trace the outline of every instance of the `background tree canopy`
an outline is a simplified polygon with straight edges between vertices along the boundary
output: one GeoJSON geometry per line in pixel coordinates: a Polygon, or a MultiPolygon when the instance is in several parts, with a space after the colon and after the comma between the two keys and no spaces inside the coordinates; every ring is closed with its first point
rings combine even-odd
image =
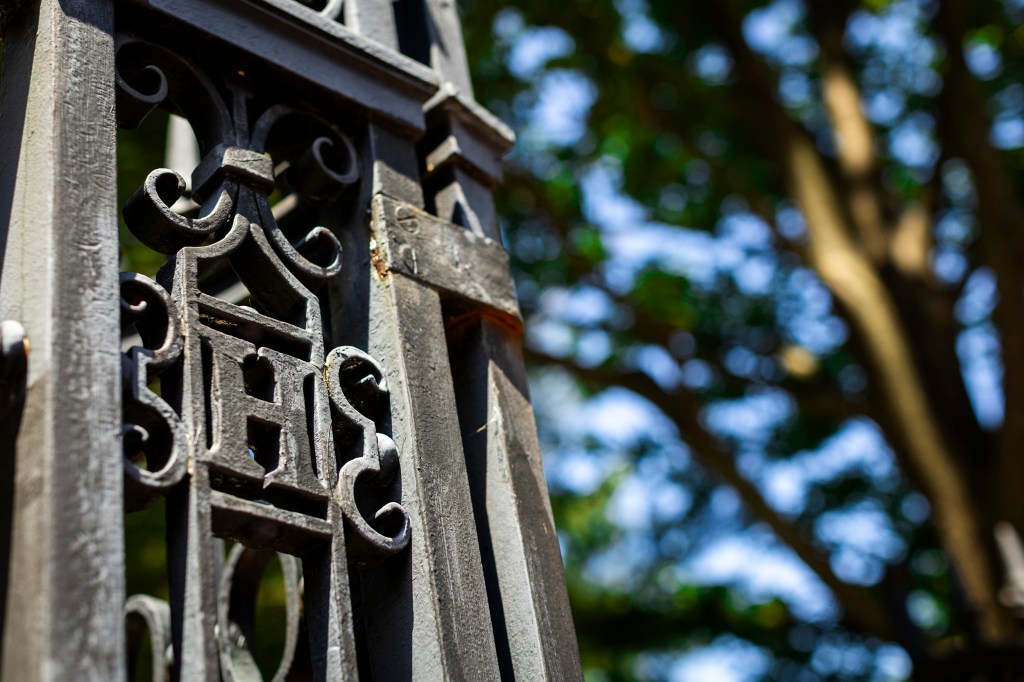
{"type": "Polygon", "coordinates": [[[534,394],[578,632],[589,679],[1015,679],[1021,676],[1024,553],[1013,552],[1024,523],[1024,239],[1021,182],[1024,165],[1024,3],[1020,0],[714,1],[646,0],[521,0],[515,4],[461,0],[478,98],[516,127],[520,136],[499,201],[527,322],[527,354],[535,369],[534,394]]]}

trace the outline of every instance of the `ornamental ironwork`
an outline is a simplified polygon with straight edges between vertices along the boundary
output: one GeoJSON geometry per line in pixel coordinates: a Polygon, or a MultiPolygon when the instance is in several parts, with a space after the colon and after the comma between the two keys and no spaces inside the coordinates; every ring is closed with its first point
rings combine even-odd
{"type": "MultiPolygon", "coordinates": [[[[216,83],[188,62],[149,43],[119,35],[116,45],[118,125],[132,129],[158,104],[182,113],[194,129],[202,158],[192,174],[190,198],[195,207],[181,214],[172,209],[187,188],[184,178],[166,167],[152,171],[122,209],[127,227],[142,244],[170,257],[154,280],[137,273],[121,273],[122,337],[127,337],[124,366],[125,509],[130,512],[145,508],[157,496],[169,495],[168,516],[187,530],[181,540],[183,575],[171,579],[178,589],[174,636],[182,653],[180,675],[189,680],[216,668],[215,651],[224,677],[231,680],[254,668],[247,646],[253,626],[235,613],[253,614],[254,589],[239,590],[242,566],[251,584],[268,561],[268,550],[303,556],[305,627],[332,654],[316,662],[316,675],[336,680],[342,673],[342,652],[355,652],[348,621],[347,563],[371,562],[403,550],[409,542],[409,522],[404,508],[389,494],[399,462],[395,442],[373,423],[387,405],[387,385],[381,365],[362,350],[343,346],[326,353],[318,289],[341,271],[341,244],[329,229],[314,225],[291,237],[281,228],[267,197],[277,189],[290,200],[276,206],[340,201],[360,179],[360,162],[348,135],[313,113],[280,102],[251,113],[252,93],[241,82],[216,83]],[[214,536],[238,542],[224,562],[214,536]],[[199,625],[185,636],[190,612],[199,625]],[[149,387],[159,378],[159,394],[149,387]]],[[[290,622],[297,609],[297,569],[292,558],[282,558],[290,622]]],[[[287,675],[298,635],[291,622],[279,679],[287,675]]]]}
{"type": "Polygon", "coordinates": [[[581,679],[580,669],[518,344],[522,325],[492,197],[512,133],[473,99],[455,5],[446,0],[33,0],[7,20],[0,104],[0,143],[9,163],[0,169],[0,320],[0,601],[3,679],[50,680],[222,680],[581,679]],[[196,158],[143,173],[121,207],[114,197],[132,173],[117,170],[116,137],[149,134],[166,121],[195,137],[196,158]],[[126,568],[140,532],[166,555],[160,584],[144,594],[126,594],[126,568]],[[158,265],[146,272],[117,272],[128,244],[158,265]],[[260,641],[268,626],[279,633],[280,653],[270,668],[260,641]],[[260,615],[259,600],[269,584],[280,603],[274,623],[260,615]]]}

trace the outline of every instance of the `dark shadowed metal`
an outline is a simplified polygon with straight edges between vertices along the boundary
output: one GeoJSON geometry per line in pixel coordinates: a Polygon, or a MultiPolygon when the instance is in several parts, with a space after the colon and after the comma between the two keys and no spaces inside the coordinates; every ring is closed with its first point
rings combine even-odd
{"type": "Polygon", "coordinates": [[[0,111],[6,168],[0,169],[0,320],[0,439],[4,497],[0,501],[3,680],[132,679],[141,656],[149,656],[153,680],[489,680],[582,678],[519,349],[521,321],[492,198],[512,133],[473,100],[455,3],[445,0],[40,0],[11,18],[5,45],[0,111]],[[187,178],[170,168],[153,168],[120,211],[133,239],[167,259],[155,274],[118,273],[114,128],[135,129],[159,108],[185,120],[200,152],[187,178]],[[146,510],[159,500],[165,516],[169,602],[139,594],[124,600],[123,514],[146,510]],[[283,594],[283,650],[275,669],[260,671],[258,596],[272,566],[283,594]]]}

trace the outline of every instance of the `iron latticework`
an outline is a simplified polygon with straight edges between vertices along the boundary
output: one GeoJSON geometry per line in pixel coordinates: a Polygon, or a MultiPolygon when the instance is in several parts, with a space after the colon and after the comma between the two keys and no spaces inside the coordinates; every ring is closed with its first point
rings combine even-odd
{"type": "Polygon", "coordinates": [[[473,100],[456,9],[451,0],[40,0],[7,18],[0,114],[6,166],[0,170],[0,319],[0,377],[4,491],[0,521],[4,680],[131,679],[145,657],[153,680],[577,679],[580,669],[518,346],[521,322],[491,195],[512,134],[473,100]],[[117,207],[116,133],[169,114],[193,133],[198,153],[187,168],[152,168],[123,206],[117,207]],[[166,595],[125,594],[124,515],[161,512],[166,546],[166,595]],[[275,671],[259,668],[257,598],[267,567],[279,566],[283,651],[275,671]],[[128,242],[163,261],[152,273],[117,272],[128,242]]]}

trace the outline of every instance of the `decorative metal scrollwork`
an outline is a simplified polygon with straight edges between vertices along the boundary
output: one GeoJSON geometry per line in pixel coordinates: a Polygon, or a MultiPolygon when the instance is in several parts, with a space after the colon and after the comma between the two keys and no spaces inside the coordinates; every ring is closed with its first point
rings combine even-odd
{"type": "Polygon", "coordinates": [[[250,549],[242,545],[235,545],[227,556],[221,576],[218,607],[218,641],[222,675],[225,682],[242,682],[261,679],[253,657],[252,645],[255,635],[255,601],[266,567],[275,556],[280,561],[284,582],[286,612],[284,650],[272,682],[283,682],[291,668],[299,639],[301,598],[300,574],[297,560],[289,555],[250,549]]]}
{"type": "Polygon", "coordinates": [[[123,357],[124,412],[123,444],[125,455],[125,507],[128,512],[144,508],[184,479],[187,451],[185,430],[175,410],[164,400],[149,388],[150,381],[179,361],[182,353],[182,339],[176,305],[166,291],[147,277],[134,273],[123,273],[121,277],[121,294],[122,330],[134,325],[142,345],[132,345],[123,357]],[[136,464],[140,455],[145,456],[146,466],[145,470],[136,464]]]}
{"type": "Polygon", "coordinates": [[[398,454],[396,446],[390,436],[377,432],[373,420],[386,406],[388,390],[383,370],[373,357],[355,348],[342,346],[331,351],[326,363],[324,373],[335,418],[335,442],[351,452],[350,459],[341,467],[339,485],[339,504],[343,512],[350,535],[349,543],[351,560],[362,562],[400,551],[409,543],[409,521],[405,510],[395,501],[381,501],[381,495],[390,487],[398,467],[398,454]],[[365,479],[375,487],[360,486],[360,481],[365,479]],[[372,498],[368,493],[375,489],[378,494],[372,498]],[[362,508],[371,512],[364,515],[362,508]]]}
{"type": "Polygon", "coordinates": [[[133,595],[125,602],[125,619],[129,674],[133,677],[143,647],[146,631],[149,635],[150,651],[152,663],[150,676],[153,682],[167,682],[170,678],[170,671],[173,655],[171,641],[171,618],[170,607],[166,602],[147,595],[133,595]]]}
{"type": "MultiPolygon", "coordinates": [[[[227,80],[220,86],[177,55],[136,39],[117,39],[117,113],[120,126],[134,128],[158,105],[185,117],[193,127],[202,158],[191,175],[191,200],[199,207],[181,213],[171,208],[188,190],[184,177],[167,168],[153,170],[123,208],[124,223],[139,242],[169,258],[154,279],[128,272],[121,279],[126,510],[140,510],[162,496],[168,497],[168,523],[184,529],[170,562],[189,569],[171,580],[174,645],[182,679],[200,678],[260,679],[244,641],[250,636],[253,593],[266,562],[279,551],[288,587],[288,642],[285,659],[274,679],[284,679],[296,646],[299,612],[299,568],[318,585],[303,597],[309,630],[329,639],[330,656],[314,656],[322,676],[335,679],[346,626],[335,605],[347,583],[348,563],[366,565],[401,551],[409,543],[409,521],[400,501],[399,453],[391,436],[382,432],[388,397],[383,367],[363,351],[347,346],[326,353],[318,288],[341,271],[341,242],[328,228],[299,221],[280,223],[268,197],[279,190],[286,204],[324,205],[339,202],[360,178],[359,156],[349,137],[330,122],[299,107],[274,103],[253,116],[253,98],[241,80],[227,80]],[[214,536],[238,541],[220,572],[214,536]],[[216,635],[201,623],[216,623],[216,635]]],[[[138,601],[128,615],[145,620],[154,639],[159,628],[152,603],[138,601]]]]}

